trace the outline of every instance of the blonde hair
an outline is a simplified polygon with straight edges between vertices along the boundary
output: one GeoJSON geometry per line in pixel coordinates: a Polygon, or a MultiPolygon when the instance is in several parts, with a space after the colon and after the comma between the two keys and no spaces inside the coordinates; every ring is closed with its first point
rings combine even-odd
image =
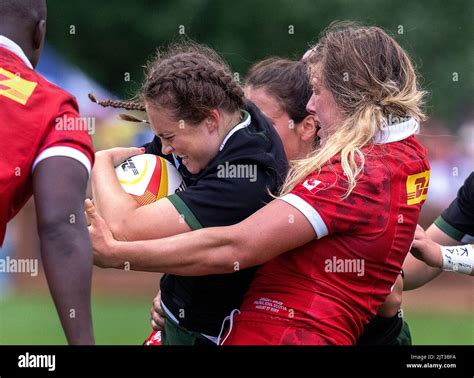
{"type": "Polygon", "coordinates": [[[393,38],[380,28],[359,26],[349,22],[332,23],[323,33],[323,36],[305,59],[309,64],[310,77],[312,81],[317,77],[330,92],[343,115],[342,124],[336,125],[336,131],[329,136],[321,148],[312,152],[307,158],[292,162],[290,170],[280,192],[281,196],[290,192],[294,187],[311,173],[319,170],[334,157],[339,157],[348,185],[347,192],[343,198],[347,198],[355,187],[357,178],[364,168],[365,158],[361,148],[374,142],[376,134],[386,126],[391,115],[399,118],[411,117],[420,122],[426,117],[421,109],[425,92],[418,88],[415,70],[408,55],[393,38]]]}

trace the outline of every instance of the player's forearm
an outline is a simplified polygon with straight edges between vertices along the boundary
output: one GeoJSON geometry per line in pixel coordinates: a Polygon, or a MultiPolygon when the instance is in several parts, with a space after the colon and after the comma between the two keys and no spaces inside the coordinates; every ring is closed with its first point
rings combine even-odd
{"type": "Polygon", "coordinates": [[[403,291],[407,291],[416,289],[424,285],[432,280],[442,273],[442,269],[428,266],[427,264],[417,259],[409,253],[403,265],[404,277],[403,281],[404,285],[403,291]]]}
{"type": "Polygon", "coordinates": [[[160,272],[186,276],[193,276],[230,273],[243,268],[240,263],[242,259],[239,255],[242,250],[238,237],[231,237],[236,234],[228,231],[229,227],[221,227],[219,228],[210,228],[170,237],[163,239],[115,243],[111,255],[110,265],[115,268],[120,269],[127,267],[132,270],[160,272]]]}
{"type": "Polygon", "coordinates": [[[76,220],[76,224],[64,224],[56,227],[45,225],[40,231],[42,259],[48,283],[55,305],[69,344],[83,345],[94,344],[91,310],[92,247],[89,239],[85,219],[76,220]]]}
{"type": "MultiPolygon", "coordinates": [[[[426,284],[438,276],[443,271],[441,267],[430,266],[423,261],[418,260],[409,252],[403,266],[404,274],[404,290],[412,290],[420,287],[426,284]]],[[[433,223],[425,232],[421,228],[416,231],[413,248],[418,248],[426,249],[425,253],[434,249],[436,253],[440,253],[439,245],[456,245],[460,243],[448,235],[433,223]],[[435,243],[439,244],[438,247],[435,243]]]]}
{"type": "Polygon", "coordinates": [[[91,183],[94,201],[96,207],[104,219],[111,227],[117,238],[121,239],[120,228],[125,226],[126,221],[132,217],[133,213],[138,207],[137,202],[123,190],[116,176],[113,162],[110,156],[106,154],[97,153],[95,165],[92,171],[92,176],[91,183]]]}
{"type": "Polygon", "coordinates": [[[39,236],[41,241],[41,251],[43,259],[43,264],[48,282],[58,313],[69,343],[74,344],[90,344],[94,342],[92,330],[91,307],[90,301],[92,262],[92,249],[85,220],[83,204],[88,175],[82,164],[68,157],[51,157],[40,162],[33,173],[33,183],[39,236]]]}

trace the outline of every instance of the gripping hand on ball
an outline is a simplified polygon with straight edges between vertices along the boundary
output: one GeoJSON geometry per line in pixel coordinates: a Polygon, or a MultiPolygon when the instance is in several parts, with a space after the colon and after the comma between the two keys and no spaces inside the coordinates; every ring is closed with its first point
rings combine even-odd
{"type": "Polygon", "coordinates": [[[94,265],[104,268],[113,267],[114,255],[114,246],[117,242],[114,238],[112,233],[102,217],[98,213],[95,207],[90,199],[85,199],[85,208],[88,219],[91,223],[88,228],[93,247],[94,261],[94,265]]]}
{"type": "Polygon", "coordinates": [[[110,149],[104,150],[97,152],[95,156],[97,160],[108,159],[112,164],[115,168],[117,166],[129,158],[136,155],[142,154],[145,152],[145,148],[127,147],[116,147],[110,149]]]}

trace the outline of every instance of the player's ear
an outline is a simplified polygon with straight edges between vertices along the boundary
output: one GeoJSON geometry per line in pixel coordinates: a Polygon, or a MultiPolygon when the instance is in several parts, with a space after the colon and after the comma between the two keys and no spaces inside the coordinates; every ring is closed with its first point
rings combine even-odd
{"type": "Polygon", "coordinates": [[[300,122],[299,127],[295,128],[300,136],[301,140],[306,141],[314,140],[316,136],[317,132],[317,126],[316,121],[312,115],[309,115],[303,119],[304,120],[300,122]]]}
{"type": "Polygon", "coordinates": [[[33,36],[33,48],[34,50],[38,50],[42,48],[42,47],[46,32],[46,21],[44,20],[40,20],[36,25],[33,36]]]}
{"type": "Polygon", "coordinates": [[[205,124],[207,128],[210,133],[213,132],[218,129],[220,121],[221,121],[221,115],[218,109],[212,109],[209,114],[206,118],[205,120],[205,124]]]}
{"type": "Polygon", "coordinates": [[[46,20],[40,20],[36,25],[33,32],[32,45],[32,49],[31,54],[32,55],[28,56],[34,68],[37,65],[40,57],[46,32],[46,20]]]}

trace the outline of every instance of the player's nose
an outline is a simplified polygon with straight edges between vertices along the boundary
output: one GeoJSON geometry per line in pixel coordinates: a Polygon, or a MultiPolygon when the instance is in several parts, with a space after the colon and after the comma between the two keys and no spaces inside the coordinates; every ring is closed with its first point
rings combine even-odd
{"type": "Polygon", "coordinates": [[[315,96],[313,93],[306,106],[306,108],[307,112],[311,114],[315,114],[315,108],[314,104],[315,96]]]}
{"type": "Polygon", "coordinates": [[[173,150],[173,148],[171,146],[163,144],[162,147],[162,153],[165,155],[171,154],[173,150]]]}

